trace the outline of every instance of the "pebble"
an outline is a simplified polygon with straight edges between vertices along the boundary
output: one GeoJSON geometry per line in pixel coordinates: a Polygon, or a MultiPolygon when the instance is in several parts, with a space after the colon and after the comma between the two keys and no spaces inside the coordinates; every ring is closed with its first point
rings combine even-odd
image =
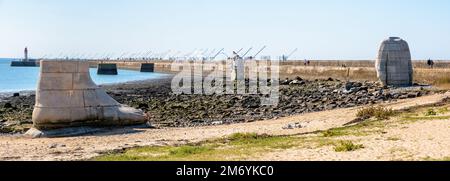
{"type": "Polygon", "coordinates": [[[303,128],[307,127],[305,126],[300,123],[292,123],[294,124],[289,124],[283,127],[283,129],[297,129],[303,128]]]}

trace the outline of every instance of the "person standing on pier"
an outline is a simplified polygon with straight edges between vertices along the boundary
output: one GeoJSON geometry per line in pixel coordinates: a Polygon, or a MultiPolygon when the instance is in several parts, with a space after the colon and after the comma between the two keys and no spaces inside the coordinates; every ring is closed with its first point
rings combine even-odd
{"type": "Polygon", "coordinates": [[[427,64],[429,68],[433,69],[434,65],[434,61],[430,59],[428,59],[427,64]]]}

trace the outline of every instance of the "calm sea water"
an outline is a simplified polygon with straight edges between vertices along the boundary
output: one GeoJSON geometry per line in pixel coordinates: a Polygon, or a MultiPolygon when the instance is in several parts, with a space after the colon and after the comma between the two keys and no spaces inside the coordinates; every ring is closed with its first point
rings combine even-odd
{"type": "MultiPolygon", "coordinates": [[[[39,73],[39,67],[10,67],[11,59],[0,59],[0,92],[10,92],[29,91],[36,90],[39,73]]],[[[118,70],[120,75],[97,75],[97,68],[91,68],[90,73],[93,80],[98,84],[108,84],[121,83],[130,81],[134,81],[152,79],[157,79],[162,78],[166,74],[154,73],[142,73],[138,71],[122,70],[118,70]]]]}

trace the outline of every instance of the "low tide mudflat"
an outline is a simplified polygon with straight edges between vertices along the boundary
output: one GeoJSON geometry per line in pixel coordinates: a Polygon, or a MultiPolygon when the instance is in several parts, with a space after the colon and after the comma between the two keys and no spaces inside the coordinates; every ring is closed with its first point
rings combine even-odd
{"type": "Polygon", "coordinates": [[[173,95],[170,90],[170,79],[153,80],[105,86],[109,94],[120,102],[145,110],[149,116],[149,121],[155,125],[156,129],[136,129],[130,128],[114,129],[110,132],[79,137],[44,139],[29,139],[13,133],[20,133],[27,130],[31,125],[30,118],[34,100],[34,95],[10,97],[1,103],[2,111],[2,131],[9,134],[1,136],[0,155],[1,160],[84,160],[88,159],[101,160],[442,160],[448,158],[449,128],[447,117],[447,102],[443,102],[448,95],[441,91],[420,87],[405,89],[384,88],[372,81],[356,81],[349,83],[333,79],[307,80],[296,78],[281,81],[281,99],[279,107],[260,107],[257,97],[248,96],[220,95],[209,96],[201,95],[173,95]],[[352,125],[345,125],[356,120],[360,108],[381,105],[401,112],[381,120],[371,117],[352,125]],[[418,106],[429,106],[424,108],[411,109],[408,113],[401,110],[418,106]],[[430,108],[437,114],[428,114],[430,108]],[[429,137],[419,137],[426,132],[429,137]],[[439,152],[428,150],[439,148],[439,152]],[[343,92],[347,88],[353,91],[343,92]],[[246,150],[253,150],[251,155],[246,150]]]}

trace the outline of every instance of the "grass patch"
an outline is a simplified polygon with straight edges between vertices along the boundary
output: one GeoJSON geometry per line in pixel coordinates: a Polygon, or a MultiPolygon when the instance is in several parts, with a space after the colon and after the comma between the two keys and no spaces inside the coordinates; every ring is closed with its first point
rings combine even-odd
{"type": "Polygon", "coordinates": [[[423,116],[425,117],[417,116],[418,117],[414,116],[406,116],[401,119],[404,121],[412,122],[416,121],[433,120],[439,120],[450,119],[450,116],[423,116]]]}
{"type": "Polygon", "coordinates": [[[200,143],[178,146],[153,146],[129,149],[124,152],[110,154],[94,158],[94,160],[101,161],[202,161],[243,160],[252,156],[277,150],[278,149],[287,149],[299,146],[303,146],[305,143],[313,140],[306,141],[304,137],[284,136],[279,136],[261,135],[254,133],[237,133],[224,138],[205,141],[200,143]]]}
{"type": "Polygon", "coordinates": [[[425,116],[436,116],[438,113],[432,108],[430,108],[426,111],[425,116]]]}
{"type": "Polygon", "coordinates": [[[266,134],[246,133],[237,133],[221,139],[208,141],[211,143],[219,142],[219,143],[237,147],[263,147],[271,149],[286,149],[291,148],[298,145],[302,140],[302,139],[298,137],[282,136],[271,136],[266,134]]]}
{"type": "Polygon", "coordinates": [[[175,149],[171,149],[169,152],[169,155],[171,156],[182,157],[197,154],[199,154],[211,151],[214,149],[208,146],[191,146],[187,145],[189,146],[182,146],[175,149]]]}
{"type": "Polygon", "coordinates": [[[401,139],[397,137],[388,137],[387,140],[390,141],[400,141],[401,139]]]}
{"type": "Polygon", "coordinates": [[[323,137],[328,137],[343,136],[349,134],[341,129],[331,129],[329,130],[323,131],[322,134],[323,137]]]}
{"type": "Polygon", "coordinates": [[[448,107],[442,107],[438,109],[437,113],[440,114],[444,114],[449,112],[448,107]]]}
{"type": "Polygon", "coordinates": [[[413,122],[420,121],[435,120],[439,120],[450,119],[450,115],[448,115],[449,111],[448,107],[448,103],[447,103],[443,105],[438,104],[431,107],[430,106],[426,107],[422,107],[414,109],[407,110],[399,116],[401,117],[400,121],[404,121],[399,123],[403,124],[407,124],[413,122]]]}
{"type": "Polygon", "coordinates": [[[357,124],[343,127],[328,129],[330,130],[322,131],[320,136],[325,137],[336,137],[352,135],[353,136],[365,136],[369,135],[373,133],[376,133],[385,128],[386,124],[381,121],[377,120],[369,120],[367,121],[361,122],[357,124]]]}
{"type": "Polygon", "coordinates": [[[363,149],[365,147],[361,144],[355,144],[351,141],[340,141],[338,142],[337,142],[334,148],[335,151],[338,152],[347,152],[354,151],[359,149],[363,149]]]}
{"type": "Polygon", "coordinates": [[[358,118],[364,119],[375,118],[378,120],[386,120],[395,115],[397,113],[391,109],[380,107],[366,107],[368,108],[363,108],[358,110],[357,115],[358,118]]]}
{"type": "Polygon", "coordinates": [[[428,157],[423,160],[428,161],[443,161],[447,162],[450,161],[450,157],[446,157],[439,159],[435,159],[428,157]]]}

